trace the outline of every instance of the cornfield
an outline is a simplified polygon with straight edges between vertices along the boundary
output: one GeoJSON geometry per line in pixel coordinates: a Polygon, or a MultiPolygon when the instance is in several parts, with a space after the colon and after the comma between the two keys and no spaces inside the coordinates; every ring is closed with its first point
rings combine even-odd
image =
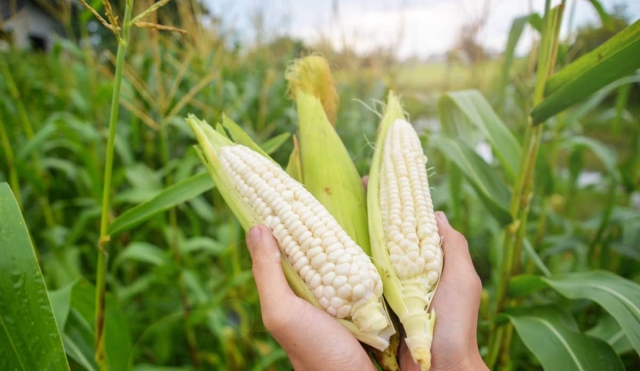
{"type": "MultiPolygon", "coordinates": [[[[299,112],[285,76],[293,60],[323,50],[335,76],[341,104],[334,106],[335,128],[360,176],[369,175],[376,150],[376,131],[382,119],[389,91],[397,92],[428,156],[429,180],[434,209],[445,211],[451,224],[467,238],[474,265],[483,283],[477,333],[481,356],[491,370],[631,370],[640,368],[640,35],[640,21],[632,23],[594,49],[578,56],[572,44],[560,37],[560,27],[568,18],[564,0],[560,5],[514,19],[503,55],[463,67],[465,77],[423,86],[411,76],[411,66],[347,58],[285,37],[241,47],[223,30],[200,22],[206,15],[197,1],[127,1],[90,3],[68,27],[74,37],[58,40],[48,54],[10,48],[0,54],[0,370],[279,370],[292,368],[285,353],[264,327],[243,229],[201,162],[187,117],[191,114],[215,124],[235,139],[244,134],[284,169],[297,145],[299,112]],[[514,52],[525,26],[533,28],[537,40],[524,57],[514,52]],[[95,47],[86,42],[88,25],[97,15],[101,17],[103,41],[95,47]],[[490,64],[493,74],[481,76],[490,64]]],[[[605,25],[612,21],[597,0],[590,0],[605,25]]]]}

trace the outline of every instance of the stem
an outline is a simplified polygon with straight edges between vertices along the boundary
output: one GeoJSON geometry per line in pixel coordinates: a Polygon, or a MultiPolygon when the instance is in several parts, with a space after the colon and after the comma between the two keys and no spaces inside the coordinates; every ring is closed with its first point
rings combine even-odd
{"type": "MultiPolygon", "coordinates": [[[[506,229],[504,237],[504,253],[501,264],[500,279],[498,283],[497,292],[495,315],[503,311],[508,302],[507,291],[511,277],[519,272],[522,252],[522,245],[525,238],[529,207],[532,196],[531,192],[533,180],[533,174],[538,154],[542,134],[543,124],[535,126],[529,116],[529,124],[526,130],[525,137],[524,153],[520,163],[518,176],[515,183],[510,206],[510,212],[514,220],[506,229]]],[[[546,0],[543,27],[543,33],[538,56],[538,68],[533,103],[534,108],[544,100],[544,88],[548,77],[552,74],[556,59],[558,43],[558,37],[564,2],[558,8],[550,9],[550,0],[546,0]]],[[[508,350],[510,345],[512,328],[508,325],[497,328],[493,323],[487,358],[487,366],[492,370],[499,358],[504,365],[508,360],[508,350]]]]}
{"type": "Polygon", "coordinates": [[[112,95],[106,156],[104,175],[100,229],[100,235],[98,243],[98,257],[96,277],[96,307],[95,318],[96,346],[95,359],[101,370],[106,369],[104,340],[105,330],[105,311],[106,277],[108,252],[107,245],[110,238],[107,233],[109,217],[110,189],[112,176],[116,130],[119,110],[119,100],[126,52],[129,40],[131,26],[130,22],[134,0],[126,0],[122,39],[118,37],[118,43],[114,84],[112,95]]]}

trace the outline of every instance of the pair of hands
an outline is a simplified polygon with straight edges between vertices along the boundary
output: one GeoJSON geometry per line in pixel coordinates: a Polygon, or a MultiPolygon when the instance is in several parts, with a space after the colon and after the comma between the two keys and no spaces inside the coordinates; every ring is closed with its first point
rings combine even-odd
{"type": "MultiPolygon", "coordinates": [[[[259,295],[263,321],[266,328],[287,353],[295,370],[375,370],[375,366],[357,339],[331,316],[295,295],[287,283],[280,262],[280,253],[277,242],[269,229],[263,226],[254,226],[247,235],[247,245],[253,261],[253,272],[259,295]]],[[[432,303],[436,318],[432,348],[432,370],[487,370],[479,354],[476,337],[477,320],[482,288],[481,282],[474,268],[465,237],[451,227],[444,213],[437,211],[436,216],[439,232],[443,238],[445,263],[440,282],[432,303]]],[[[398,362],[402,370],[420,370],[419,366],[414,363],[403,338],[399,350],[398,362]]]]}

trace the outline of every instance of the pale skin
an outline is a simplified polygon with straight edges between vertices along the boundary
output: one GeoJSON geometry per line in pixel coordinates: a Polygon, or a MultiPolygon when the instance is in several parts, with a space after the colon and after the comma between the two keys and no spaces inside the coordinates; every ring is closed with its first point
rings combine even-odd
{"type": "MultiPolygon", "coordinates": [[[[263,321],[266,328],[287,353],[295,370],[376,370],[366,352],[354,336],[331,316],[295,295],[287,283],[280,262],[280,253],[277,242],[268,228],[264,226],[254,226],[247,235],[247,245],[253,261],[253,272],[259,295],[263,321]]],[[[437,211],[436,216],[439,232],[443,239],[445,263],[438,289],[431,305],[437,314],[432,347],[432,370],[487,370],[478,351],[476,336],[477,320],[482,288],[481,282],[473,266],[466,238],[451,227],[444,213],[437,211]]],[[[421,370],[411,358],[403,338],[399,352],[399,364],[402,371],[421,370]]]]}

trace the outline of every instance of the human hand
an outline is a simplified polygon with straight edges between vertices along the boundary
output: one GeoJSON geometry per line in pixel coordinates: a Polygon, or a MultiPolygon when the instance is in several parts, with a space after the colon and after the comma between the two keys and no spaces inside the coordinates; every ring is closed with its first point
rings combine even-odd
{"type": "MultiPolygon", "coordinates": [[[[476,336],[477,319],[482,289],[482,284],[475,270],[470,256],[467,242],[464,236],[452,228],[443,212],[436,212],[436,217],[439,233],[443,239],[442,247],[444,251],[444,258],[445,262],[440,282],[432,303],[432,307],[436,314],[435,326],[431,351],[432,356],[431,371],[444,370],[488,370],[479,353],[476,336]]],[[[399,360],[400,368],[405,371],[420,370],[419,366],[413,361],[405,342],[401,341],[399,353],[399,360]]]]}
{"type": "Polygon", "coordinates": [[[297,370],[376,370],[367,354],[358,341],[351,333],[330,315],[295,295],[288,284],[281,266],[280,251],[276,240],[268,228],[261,226],[253,226],[246,237],[253,264],[252,268],[259,295],[263,322],[267,329],[288,355],[293,366],[297,370]]]}

